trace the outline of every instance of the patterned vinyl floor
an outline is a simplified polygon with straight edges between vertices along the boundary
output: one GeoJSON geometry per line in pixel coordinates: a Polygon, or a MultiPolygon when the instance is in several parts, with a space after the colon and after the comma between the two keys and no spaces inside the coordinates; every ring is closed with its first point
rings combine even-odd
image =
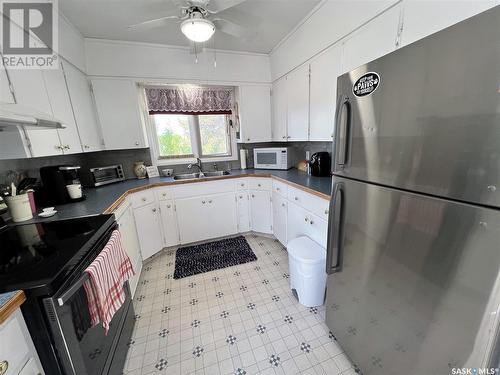
{"type": "Polygon", "coordinates": [[[324,307],[307,308],[299,304],[289,289],[288,258],[286,250],[274,239],[248,234],[246,238],[257,257],[256,261],[177,280],[173,280],[175,249],[167,249],[145,263],[134,300],[136,314],[136,324],[130,345],[124,371],[126,375],[153,374],[202,374],[206,375],[227,374],[330,374],[355,375],[356,371],[324,323],[325,313],[324,307]]]}

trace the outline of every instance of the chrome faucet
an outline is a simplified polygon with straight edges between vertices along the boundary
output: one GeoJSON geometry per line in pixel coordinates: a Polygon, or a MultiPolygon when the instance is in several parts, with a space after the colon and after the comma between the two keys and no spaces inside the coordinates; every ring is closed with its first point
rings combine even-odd
{"type": "Polygon", "coordinates": [[[190,163],[187,167],[190,171],[194,165],[195,166],[197,167],[199,171],[200,177],[203,177],[204,175],[202,168],[202,166],[201,159],[197,157],[196,159],[196,163],[190,163]]]}

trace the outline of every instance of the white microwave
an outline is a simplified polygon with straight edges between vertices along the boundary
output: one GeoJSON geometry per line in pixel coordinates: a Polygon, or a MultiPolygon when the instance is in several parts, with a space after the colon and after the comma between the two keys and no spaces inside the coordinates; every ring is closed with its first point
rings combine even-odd
{"type": "Polygon", "coordinates": [[[286,170],[292,168],[294,163],[294,159],[292,153],[292,147],[274,147],[270,148],[255,148],[253,152],[254,154],[254,169],[269,169],[286,170]]]}

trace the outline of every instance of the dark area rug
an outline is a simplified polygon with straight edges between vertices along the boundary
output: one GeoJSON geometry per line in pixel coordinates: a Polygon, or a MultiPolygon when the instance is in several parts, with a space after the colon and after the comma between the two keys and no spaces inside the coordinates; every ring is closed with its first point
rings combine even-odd
{"type": "Polygon", "coordinates": [[[224,268],[257,260],[256,256],[243,236],[225,239],[197,245],[179,248],[176,252],[175,263],[174,279],[178,279],[218,269],[224,268]]]}

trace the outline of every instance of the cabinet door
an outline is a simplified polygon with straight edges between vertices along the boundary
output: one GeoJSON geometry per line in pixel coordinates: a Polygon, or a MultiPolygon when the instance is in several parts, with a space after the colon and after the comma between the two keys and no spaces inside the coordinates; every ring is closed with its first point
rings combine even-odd
{"type": "Polygon", "coordinates": [[[104,141],[107,150],[118,149],[122,149],[143,148],[148,147],[147,140],[139,109],[139,100],[137,86],[132,81],[98,79],[92,81],[93,92],[95,97],[97,111],[104,141]]]}
{"type": "Polygon", "coordinates": [[[310,67],[310,122],[309,141],[331,141],[333,136],[333,131],[336,103],[337,85],[337,78],[340,73],[341,53],[341,47],[336,45],[320,55],[311,62],[310,67]]]}
{"type": "Polygon", "coordinates": [[[270,196],[270,192],[266,191],[261,191],[251,190],[249,194],[250,194],[250,201],[251,223],[252,230],[257,232],[266,233],[272,233],[271,202],[270,196]]]}
{"type": "Polygon", "coordinates": [[[142,267],[142,259],[136,225],[133,213],[131,208],[128,208],[117,221],[121,235],[123,247],[130,259],[134,268],[135,274],[129,281],[132,295],[134,295],[140,276],[142,267]]]}
{"type": "Polygon", "coordinates": [[[247,191],[237,191],[237,200],[238,222],[238,232],[242,233],[250,231],[249,200],[249,196],[247,191]]]}
{"type": "Polygon", "coordinates": [[[237,220],[237,212],[235,194],[233,193],[223,193],[225,194],[220,194],[209,196],[206,199],[208,211],[205,219],[209,227],[210,238],[214,238],[226,236],[238,233],[237,220]]]}
{"type": "Polygon", "coordinates": [[[162,222],[164,237],[165,246],[167,247],[174,246],[179,244],[179,234],[176,213],[176,209],[174,203],[170,200],[160,201],[160,210],[162,222]]]}
{"type": "Polygon", "coordinates": [[[272,205],[273,209],[273,231],[274,235],[280,242],[282,244],[286,247],[287,241],[287,200],[281,196],[277,193],[272,193],[273,199],[272,205]]]}
{"type": "Polygon", "coordinates": [[[214,219],[207,216],[207,199],[200,197],[177,199],[176,202],[177,215],[180,238],[180,242],[183,244],[199,241],[210,238],[209,227],[207,221],[214,219]]]}
{"type": "Polygon", "coordinates": [[[141,250],[142,258],[146,259],[160,251],[163,247],[163,243],[161,221],[158,208],[156,204],[151,204],[135,209],[134,214],[139,241],[141,250]]]}
{"type": "Polygon", "coordinates": [[[286,141],[287,137],[287,87],[286,77],[283,77],[274,83],[272,89],[272,141],[286,141]]]}
{"type": "Polygon", "coordinates": [[[327,234],[327,221],[320,218],[297,205],[291,202],[288,202],[287,223],[287,239],[288,241],[301,236],[307,236],[322,246],[326,248],[327,234]]]}
{"type": "Polygon", "coordinates": [[[14,103],[14,100],[12,94],[10,90],[10,86],[7,74],[6,68],[2,65],[0,68],[0,102],[5,103],[10,103],[10,104],[14,103]]]}
{"type": "Polygon", "coordinates": [[[98,151],[103,149],[102,138],[97,121],[91,90],[90,84],[86,76],[71,64],[63,62],[63,68],[65,74],[74,115],[76,122],[84,152],[89,152],[98,151]]]}
{"type": "MultiPolygon", "coordinates": [[[[50,116],[53,115],[47,92],[45,81],[41,70],[34,69],[18,70],[14,69],[9,71],[9,75],[13,86],[15,97],[17,103],[34,109],[50,116]]],[[[57,130],[53,129],[26,129],[26,133],[29,141],[33,157],[38,157],[56,155],[61,155],[63,151],[57,130]]]]}
{"type": "Polygon", "coordinates": [[[466,1],[456,1],[452,3],[444,0],[432,1],[403,1],[404,10],[403,29],[401,37],[401,46],[407,45],[443,29],[490,8],[498,5],[498,1],[487,0],[477,1],[472,0],[466,1]]]}
{"type": "Polygon", "coordinates": [[[43,71],[43,75],[45,80],[49,100],[54,117],[60,120],[66,128],[57,130],[63,151],[64,154],[81,153],[82,151],[82,147],[73,112],[64,74],[64,73],[60,64],[58,69],[48,69],[43,71]]]}
{"type": "Polygon", "coordinates": [[[342,72],[348,72],[356,68],[395,50],[399,24],[401,4],[400,4],[389,9],[375,18],[352,34],[350,38],[344,42],[342,60],[342,72]]]}
{"type": "Polygon", "coordinates": [[[239,105],[241,134],[241,140],[243,143],[262,142],[267,142],[271,141],[271,94],[269,86],[258,86],[246,85],[240,87],[240,96],[239,105]]]}
{"type": "Polygon", "coordinates": [[[287,129],[287,141],[308,141],[309,121],[309,65],[307,64],[291,72],[287,77],[288,112],[287,129]]]}

